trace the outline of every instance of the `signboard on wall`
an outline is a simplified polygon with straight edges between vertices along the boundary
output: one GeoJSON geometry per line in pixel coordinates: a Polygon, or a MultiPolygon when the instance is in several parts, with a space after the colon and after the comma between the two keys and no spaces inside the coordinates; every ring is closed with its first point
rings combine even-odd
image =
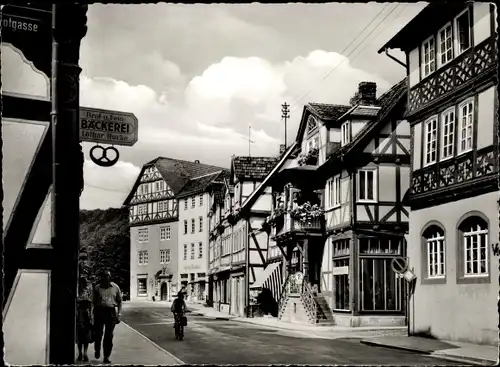
{"type": "Polygon", "coordinates": [[[113,145],[132,146],[138,141],[138,119],[134,114],[125,112],[97,109],[94,108],[80,107],[79,116],[79,125],[80,141],[100,143],[113,145]]]}
{"type": "Polygon", "coordinates": [[[343,266],[339,267],[334,267],[332,270],[332,274],[335,275],[347,275],[349,272],[349,266],[343,266]]]}

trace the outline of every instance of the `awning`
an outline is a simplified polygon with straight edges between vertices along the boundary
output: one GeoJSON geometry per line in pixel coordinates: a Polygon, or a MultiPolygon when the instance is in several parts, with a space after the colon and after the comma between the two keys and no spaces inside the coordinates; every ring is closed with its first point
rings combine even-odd
{"type": "Polygon", "coordinates": [[[279,270],[279,268],[281,264],[281,262],[275,262],[277,263],[273,263],[269,264],[256,280],[251,286],[250,284],[250,289],[256,289],[263,288],[267,280],[272,276],[274,271],[279,270]]]}

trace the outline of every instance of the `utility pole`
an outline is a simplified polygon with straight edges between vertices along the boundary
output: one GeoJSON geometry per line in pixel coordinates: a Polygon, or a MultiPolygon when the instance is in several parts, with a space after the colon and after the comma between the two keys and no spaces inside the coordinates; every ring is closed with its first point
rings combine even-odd
{"type": "Polygon", "coordinates": [[[287,121],[290,117],[290,112],[289,108],[290,106],[285,102],[286,103],[282,104],[282,119],[284,119],[285,129],[285,134],[284,132],[285,140],[284,139],[285,146],[285,151],[287,147],[287,121]]]}
{"type": "Polygon", "coordinates": [[[244,139],[248,141],[248,152],[249,158],[251,155],[251,143],[255,143],[255,141],[251,140],[251,125],[249,125],[249,129],[248,138],[241,137],[244,139]]]}

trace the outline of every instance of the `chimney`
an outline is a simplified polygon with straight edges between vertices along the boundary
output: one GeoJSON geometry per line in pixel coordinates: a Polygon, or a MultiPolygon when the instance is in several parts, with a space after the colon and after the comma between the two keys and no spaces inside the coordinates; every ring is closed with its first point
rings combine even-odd
{"type": "Polygon", "coordinates": [[[365,106],[372,106],[376,105],[376,93],[377,87],[375,82],[360,82],[358,88],[358,92],[351,98],[350,103],[353,106],[357,104],[365,106]]]}
{"type": "Polygon", "coordinates": [[[280,157],[285,153],[286,149],[285,144],[280,144],[279,151],[279,155],[280,157]]]}

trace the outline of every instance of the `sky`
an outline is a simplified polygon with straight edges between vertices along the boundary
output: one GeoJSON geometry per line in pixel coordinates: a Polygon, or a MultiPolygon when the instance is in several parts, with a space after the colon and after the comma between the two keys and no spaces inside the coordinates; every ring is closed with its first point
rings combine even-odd
{"type": "MultiPolygon", "coordinates": [[[[362,80],[377,82],[377,95],[381,94],[405,76],[405,69],[385,55],[377,55],[377,50],[427,5],[422,3],[301,4],[160,4],[150,5],[94,4],[89,6],[87,35],[82,41],[80,55],[80,106],[115,110],[134,113],[139,120],[139,141],[132,147],[119,147],[120,161],[111,168],[100,168],[90,161],[89,154],[92,143],[84,143],[85,161],[84,169],[85,187],[81,200],[81,209],[120,207],[138,175],[143,164],[159,156],[190,160],[229,168],[232,155],[248,155],[249,125],[252,156],[275,156],[284,140],[284,124],[281,118],[281,104],[287,102],[290,106],[290,119],[288,123],[288,142],[294,139],[304,104],[311,102],[347,104],[362,80]]],[[[13,52],[7,53],[2,46],[3,69],[11,67],[16,78],[6,79],[4,70],[2,79],[4,91],[7,86],[37,89],[46,87],[47,80],[34,75],[30,68],[18,65],[23,61],[13,52]]],[[[393,50],[393,55],[404,61],[404,54],[393,50]]]]}

